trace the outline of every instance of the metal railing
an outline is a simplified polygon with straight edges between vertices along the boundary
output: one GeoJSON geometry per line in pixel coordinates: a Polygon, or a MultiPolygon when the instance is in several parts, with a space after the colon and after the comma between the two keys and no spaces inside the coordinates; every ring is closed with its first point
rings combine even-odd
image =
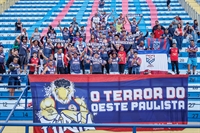
{"type": "Polygon", "coordinates": [[[124,128],[132,128],[132,132],[135,133],[136,133],[137,128],[200,128],[200,126],[198,125],[160,125],[144,124],[52,124],[36,123],[0,123],[0,126],[22,126],[24,127],[25,125],[25,133],[29,133],[29,127],[36,126],[45,126],[49,127],[49,126],[53,127],[51,126],[60,127],[107,127],[124,128]]]}

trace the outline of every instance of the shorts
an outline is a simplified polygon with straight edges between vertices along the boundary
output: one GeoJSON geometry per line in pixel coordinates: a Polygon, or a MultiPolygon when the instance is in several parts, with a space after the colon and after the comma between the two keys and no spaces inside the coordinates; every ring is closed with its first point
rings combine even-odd
{"type": "MultiPolygon", "coordinates": [[[[20,86],[21,85],[20,80],[18,77],[9,77],[8,84],[8,86],[20,86]]],[[[11,87],[8,88],[12,88],[17,89],[21,87],[15,87],[17,88],[11,87]]]]}
{"type": "Polygon", "coordinates": [[[197,66],[197,58],[188,58],[187,64],[195,66],[197,66]]]}
{"type": "Polygon", "coordinates": [[[0,64],[0,74],[2,74],[6,72],[5,67],[3,64],[0,64]]]}
{"type": "Polygon", "coordinates": [[[20,55],[19,57],[20,61],[20,66],[23,67],[21,66],[27,65],[28,61],[27,56],[22,56],[20,55]]]}

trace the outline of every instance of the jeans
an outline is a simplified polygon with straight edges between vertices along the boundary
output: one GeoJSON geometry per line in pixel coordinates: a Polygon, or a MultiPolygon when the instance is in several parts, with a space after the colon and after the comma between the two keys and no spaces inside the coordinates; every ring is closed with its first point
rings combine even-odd
{"type": "Polygon", "coordinates": [[[132,74],[140,74],[140,67],[138,66],[133,66],[132,69],[132,74]]]}
{"type": "Polygon", "coordinates": [[[65,72],[64,67],[57,67],[57,74],[65,74],[65,72]]]}
{"type": "Polygon", "coordinates": [[[175,36],[175,38],[177,42],[177,46],[180,51],[182,48],[183,36],[175,36]]]}
{"type": "Polygon", "coordinates": [[[102,74],[104,74],[104,68],[106,69],[106,73],[109,74],[109,65],[108,60],[105,62],[108,62],[104,65],[106,66],[102,66],[102,74]]]}
{"type": "Polygon", "coordinates": [[[174,71],[175,73],[174,64],[176,68],[176,73],[179,74],[179,72],[178,61],[171,61],[172,69],[173,73],[174,71]]]}
{"type": "Polygon", "coordinates": [[[132,67],[128,67],[128,74],[132,74],[132,67]]]}
{"type": "Polygon", "coordinates": [[[119,64],[119,72],[120,74],[124,74],[125,64],[119,64]]]}

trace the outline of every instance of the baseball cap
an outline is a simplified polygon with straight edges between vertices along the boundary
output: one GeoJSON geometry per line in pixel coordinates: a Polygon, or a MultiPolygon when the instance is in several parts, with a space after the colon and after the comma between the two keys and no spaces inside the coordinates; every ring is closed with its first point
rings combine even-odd
{"type": "Polygon", "coordinates": [[[189,22],[185,23],[188,24],[189,24],[189,22]]]}

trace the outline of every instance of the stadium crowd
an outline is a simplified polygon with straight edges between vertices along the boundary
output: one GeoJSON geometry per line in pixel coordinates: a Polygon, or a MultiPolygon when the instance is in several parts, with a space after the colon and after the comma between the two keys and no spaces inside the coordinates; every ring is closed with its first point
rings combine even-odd
{"type": "MultiPolygon", "coordinates": [[[[179,74],[178,59],[179,50],[181,50],[183,39],[186,39],[190,44],[187,49],[188,55],[188,74],[191,74],[190,65],[193,65],[193,73],[194,75],[197,64],[197,53],[198,49],[196,44],[197,39],[200,35],[200,31],[198,28],[198,23],[196,19],[191,26],[188,21],[185,26],[184,26],[180,16],[176,16],[169,27],[163,27],[157,19],[149,37],[149,31],[147,30],[146,34],[140,31],[139,26],[140,22],[143,18],[143,14],[120,14],[118,18],[113,17],[109,19],[112,15],[113,12],[107,14],[104,10],[104,0],[99,0],[99,8],[91,20],[90,37],[88,43],[86,40],[86,31],[84,26],[80,26],[74,17],[69,27],[61,27],[59,22],[60,33],[61,31],[63,39],[57,37],[57,33],[51,25],[49,25],[47,33],[42,37],[37,27],[29,39],[26,29],[23,26],[23,24],[19,18],[15,25],[16,33],[19,33],[14,43],[13,49],[10,50],[10,54],[5,64],[5,56],[3,50],[3,44],[0,45],[0,73],[2,74],[6,73],[6,66],[10,74],[28,73],[31,74],[85,74],[86,72],[85,67],[88,65],[90,69],[90,74],[124,74],[126,65],[128,70],[128,74],[140,74],[140,67],[143,61],[141,59],[138,55],[138,51],[147,50],[155,50],[144,43],[146,37],[161,39],[167,39],[171,48],[170,47],[169,54],[171,59],[172,71],[175,72],[174,66],[176,66],[176,73],[179,74]],[[131,28],[130,32],[126,31],[124,24],[129,23],[131,28]]],[[[19,81],[18,76],[12,76],[9,81],[9,85],[17,85],[19,81]]],[[[152,74],[147,69],[146,74],[152,74]]],[[[167,4],[170,11],[170,3],[167,4]]]]}

